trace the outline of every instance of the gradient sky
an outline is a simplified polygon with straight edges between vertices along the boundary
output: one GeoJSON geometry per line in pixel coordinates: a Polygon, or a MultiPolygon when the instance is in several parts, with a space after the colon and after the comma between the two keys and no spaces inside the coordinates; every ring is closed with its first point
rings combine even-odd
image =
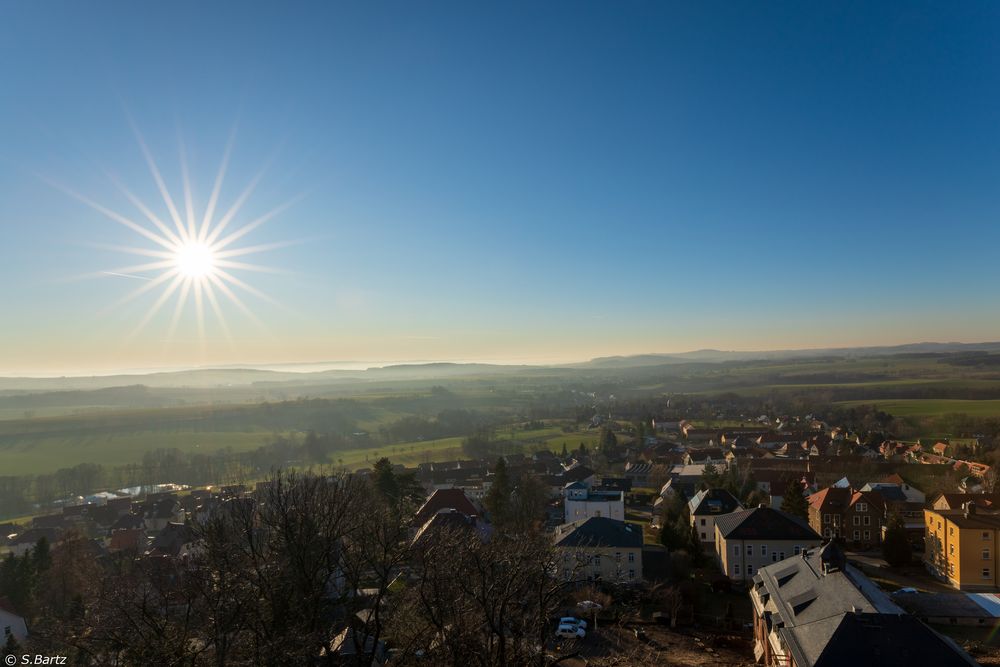
{"type": "Polygon", "coordinates": [[[600,355],[707,348],[758,349],[1000,339],[998,251],[1000,238],[1000,4],[985,2],[942,3],[652,2],[438,3],[46,2],[0,4],[0,373],[60,373],[202,364],[345,360],[578,360],[600,355]],[[243,296],[265,326],[264,330],[231,305],[224,310],[234,334],[230,343],[211,315],[202,343],[190,309],[169,341],[169,306],[135,337],[127,338],[156,295],[107,310],[141,281],[121,276],[80,277],[146,261],[97,246],[151,244],[52,186],[54,182],[130,216],[141,217],[107,178],[113,173],[159,214],[167,214],[128,122],[133,117],[176,199],[181,199],[179,135],[189,154],[196,210],[203,210],[231,128],[239,123],[220,207],[226,207],[264,164],[270,167],[238,217],[243,223],[303,193],[304,200],[246,237],[247,244],[301,241],[252,258],[284,273],[237,273],[277,302],[243,296]]]}

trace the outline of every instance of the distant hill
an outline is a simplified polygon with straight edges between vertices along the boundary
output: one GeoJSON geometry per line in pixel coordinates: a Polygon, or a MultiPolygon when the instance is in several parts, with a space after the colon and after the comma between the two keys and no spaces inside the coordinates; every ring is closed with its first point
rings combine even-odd
{"type": "MultiPolygon", "coordinates": [[[[595,358],[585,362],[554,365],[530,365],[439,362],[399,364],[351,370],[330,369],[309,371],[309,364],[296,365],[296,371],[252,368],[214,368],[101,376],[32,378],[28,377],[0,377],[0,397],[18,394],[89,391],[117,388],[130,388],[123,395],[93,396],[94,400],[116,404],[149,400],[138,395],[135,388],[138,384],[151,389],[218,389],[286,386],[290,389],[300,386],[312,387],[360,382],[376,382],[481,376],[506,376],[518,373],[546,373],[571,374],[577,371],[603,371],[661,367],[682,364],[712,364],[728,362],[790,360],[818,358],[868,357],[872,356],[1000,352],[1000,342],[970,343],[945,343],[924,342],[894,346],[760,351],[728,351],[709,349],[678,353],[655,353],[595,358]]],[[[72,397],[51,397],[53,404],[72,397]]]]}
{"type": "Polygon", "coordinates": [[[723,351],[710,349],[670,354],[646,354],[595,358],[588,362],[571,365],[578,368],[622,368],[696,362],[717,363],[731,361],[798,359],[817,357],[859,357],[904,354],[940,354],[970,352],[1000,352],[1000,342],[970,343],[950,343],[922,342],[918,343],[889,346],[760,351],[723,351]]]}

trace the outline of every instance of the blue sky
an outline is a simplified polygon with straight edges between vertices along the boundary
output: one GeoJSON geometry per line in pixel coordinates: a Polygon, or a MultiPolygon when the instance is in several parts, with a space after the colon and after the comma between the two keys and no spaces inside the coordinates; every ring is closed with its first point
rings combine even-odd
{"type": "Polygon", "coordinates": [[[1000,156],[1000,53],[995,46],[1000,8],[990,3],[537,3],[45,3],[5,3],[0,10],[0,306],[0,372],[65,372],[201,364],[300,361],[454,359],[562,361],[601,355],[703,348],[758,349],[1000,338],[996,301],[1000,156]],[[221,306],[233,334],[228,340],[211,312],[201,335],[192,306],[169,337],[170,305],[134,334],[156,293],[110,308],[141,280],[93,274],[147,261],[95,246],[151,244],[51,185],[57,183],[124,214],[142,218],[107,177],[113,174],[161,216],[168,215],[130,127],[130,116],[144,137],[175,199],[181,200],[179,135],[189,156],[196,212],[204,208],[233,124],[239,126],[219,208],[225,208],[264,164],[268,170],[232,225],[237,226],[302,193],[305,199],[244,238],[247,245],[300,241],[251,258],[283,273],[237,273],[275,302],[241,294],[264,328],[229,303],[221,306]]]}

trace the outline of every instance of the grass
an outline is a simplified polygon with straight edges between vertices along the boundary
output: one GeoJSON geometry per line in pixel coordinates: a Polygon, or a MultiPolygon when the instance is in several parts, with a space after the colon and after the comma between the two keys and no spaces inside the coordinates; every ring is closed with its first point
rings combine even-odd
{"type": "Polygon", "coordinates": [[[387,457],[392,463],[412,466],[422,462],[436,462],[463,458],[461,436],[434,440],[418,441],[386,446],[377,446],[349,449],[334,453],[331,457],[333,463],[352,470],[371,466],[378,458],[387,457]]]}
{"type": "Polygon", "coordinates": [[[94,463],[112,466],[140,462],[144,453],[151,450],[176,448],[185,452],[201,452],[208,453],[228,448],[238,452],[255,449],[271,441],[274,434],[260,431],[246,432],[210,432],[185,430],[171,431],[146,431],[138,430],[129,432],[97,433],[26,438],[0,445],[1,467],[4,475],[17,475],[49,473],[58,468],[67,468],[82,463],[94,463]]]}
{"type": "Polygon", "coordinates": [[[879,409],[898,417],[931,417],[949,414],[965,414],[976,417],[995,417],[1000,416],[1000,399],[976,400],[936,399],[889,399],[887,400],[864,400],[839,402],[838,405],[848,406],[869,405],[874,405],[879,409]]]}
{"type": "Polygon", "coordinates": [[[547,438],[541,443],[543,447],[557,453],[562,451],[563,444],[565,444],[568,450],[578,449],[581,444],[585,444],[588,449],[593,449],[599,443],[600,437],[599,433],[583,432],[577,432],[573,433],[562,433],[558,435],[547,438]]]}

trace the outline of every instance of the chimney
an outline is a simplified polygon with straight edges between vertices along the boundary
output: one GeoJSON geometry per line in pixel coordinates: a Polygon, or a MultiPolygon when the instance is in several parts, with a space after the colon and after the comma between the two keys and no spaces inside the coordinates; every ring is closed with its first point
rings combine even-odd
{"type": "Polygon", "coordinates": [[[976,505],[975,501],[968,501],[965,505],[965,517],[967,518],[971,515],[976,515],[976,505]]]}

